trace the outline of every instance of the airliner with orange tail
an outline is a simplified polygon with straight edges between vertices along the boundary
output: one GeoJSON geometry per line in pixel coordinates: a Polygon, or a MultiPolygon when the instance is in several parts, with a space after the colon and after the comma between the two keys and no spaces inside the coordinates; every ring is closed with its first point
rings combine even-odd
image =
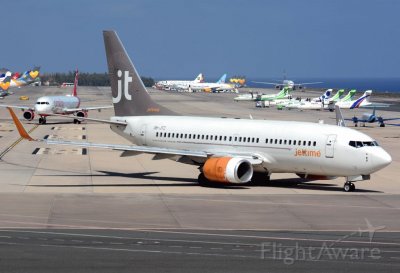
{"type": "Polygon", "coordinates": [[[115,115],[108,120],[81,118],[108,124],[113,131],[135,144],[131,145],[98,143],[45,139],[33,139],[26,131],[10,107],[8,108],[21,136],[25,139],[55,145],[68,145],[116,150],[122,152],[121,156],[134,156],[141,153],[154,154],[153,160],[170,159],[179,162],[199,166],[198,183],[208,185],[241,185],[257,180],[266,182],[272,173],[294,173],[303,178],[310,179],[330,179],[337,177],[345,177],[344,191],[351,191],[355,189],[353,182],[370,179],[370,175],[389,165],[392,160],[390,155],[371,137],[361,132],[343,126],[344,122],[339,108],[337,107],[337,125],[332,125],[307,122],[242,119],[182,116],[152,100],[115,31],[103,31],[115,115]]]}

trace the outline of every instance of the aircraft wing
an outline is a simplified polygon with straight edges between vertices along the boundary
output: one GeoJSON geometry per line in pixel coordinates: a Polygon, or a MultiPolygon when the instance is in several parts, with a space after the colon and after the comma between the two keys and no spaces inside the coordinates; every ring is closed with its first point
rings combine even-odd
{"type": "Polygon", "coordinates": [[[269,82],[265,82],[251,81],[254,83],[264,84],[275,85],[281,85],[284,83],[279,83],[269,82]]]}
{"type": "Polygon", "coordinates": [[[96,107],[90,107],[74,108],[65,108],[64,111],[67,112],[74,113],[72,112],[84,111],[95,110],[99,110],[104,109],[113,108],[113,106],[100,106],[96,107]]]}
{"type": "Polygon", "coordinates": [[[19,109],[24,110],[22,111],[29,110],[34,111],[34,108],[31,106],[23,106],[7,105],[0,105],[0,107],[8,108],[12,108],[19,109]]]}
{"type": "Polygon", "coordinates": [[[377,108],[388,107],[392,104],[383,103],[379,103],[376,102],[372,103],[365,105],[360,105],[359,108],[377,108]]]}
{"type": "Polygon", "coordinates": [[[295,84],[296,86],[307,85],[316,84],[320,84],[324,82],[309,82],[307,83],[303,83],[295,84]]]}
{"type": "Polygon", "coordinates": [[[223,152],[215,152],[199,151],[180,149],[163,148],[159,147],[145,146],[127,145],[113,144],[97,143],[87,142],[69,141],[61,140],[39,139],[35,139],[30,136],[21,123],[14,112],[11,108],[6,108],[8,109],[21,137],[30,141],[35,141],[42,142],[47,144],[60,145],[65,145],[79,147],[98,148],[109,149],[113,150],[122,151],[127,155],[133,155],[142,153],[146,153],[158,155],[163,155],[168,157],[177,156],[183,156],[203,158],[224,156],[228,156],[244,158],[248,160],[252,165],[261,164],[268,161],[263,159],[263,157],[256,154],[229,153],[223,152]]]}

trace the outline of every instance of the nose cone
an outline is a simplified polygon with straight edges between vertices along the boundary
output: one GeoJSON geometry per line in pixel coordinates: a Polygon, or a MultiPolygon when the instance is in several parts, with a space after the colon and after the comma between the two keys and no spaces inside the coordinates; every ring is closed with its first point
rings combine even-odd
{"type": "Polygon", "coordinates": [[[36,113],[39,114],[49,114],[50,112],[47,105],[40,105],[36,104],[34,107],[36,113]]]}
{"type": "Polygon", "coordinates": [[[387,166],[392,162],[392,158],[385,150],[381,148],[382,149],[377,150],[374,154],[373,160],[373,164],[375,171],[382,169],[387,166]]]}

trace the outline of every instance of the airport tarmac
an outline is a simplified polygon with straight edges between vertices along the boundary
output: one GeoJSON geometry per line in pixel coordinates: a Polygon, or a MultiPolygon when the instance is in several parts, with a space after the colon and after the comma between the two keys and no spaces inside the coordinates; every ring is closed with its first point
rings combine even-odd
{"type": "MultiPolygon", "coordinates": [[[[203,240],[199,232],[227,234],[231,232],[238,236],[225,237],[228,243],[236,243],[239,237],[253,236],[255,231],[259,237],[282,237],[279,232],[287,232],[287,238],[294,242],[317,238],[321,242],[352,234],[347,246],[360,247],[353,241],[361,239],[369,243],[369,237],[358,237],[358,231],[366,228],[366,223],[382,227],[377,235],[395,243],[395,247],[387,258],[379,260],[363,259],[359,268],[372,272],[381,267],[387,270],[399,269],[398,250],[400,226],[400,190],[398,178],[400,164],[400,127],[391,126],[380,129],[376,123],[363,128],[356,128],[373,137],[391,154],[393,161],[390,166],[372,175],[371,181],[356,182],[357,191],[350,193],[343,192],[343,178],[327,181],[315,181],[304,183],[293,174],[273,174],[267,185],[213,188],[197,186],[198,168],[166,160],[153,161],[151,154],[120,158],[120,152],[95,149],[86,149],[63,146],[48,146],[35,142],[21,141],[6,110],[0,107],[0,240],[0,252],[13,248],[7,255],[16,255],[25,247],[36,252],[38,256],[53,252],[63,255],[62,247],[40,247],[37,236],[23,234],[37,243],[21,243],[18,235],[8,233],[24,230],[46,232],[50,229],[63,229],[61,233],[74,231],[92,234],[96,230],[108,229],[103,236],[137,236],[138,230],[147,230],[146,236],[164,232],[164,239],[172,239],[177,234],[165,231],[190,232],[190,240],[203,240]]],[[[226,117],[287,120],[335,123],[335,114],[327,111],[281,111],[274,108],[256,109],[253,102],[232,102],[236,94],[174,93],[150,89],[150,93],[155,100],[181,114],[226,117]]],[[[107,125],[90,122],[74,124],[65,119],[49,117],[46,125],[37,126],[37,120],[22,122],[35,138],[61,138],[106,143],[129,144],[126,140],[112,132],[107,125]]],[[[255,271],[271,265],[284,271],[284,263],[263,263],[251,261],[255,268],[239,266],[242,257],[202,255],[194,266],[200,266],[210,260],[210,266],[203,271],[211,271],[212,264],[224,271],[255,271]],[[224,260],[233,266],[223,268],[224,260]]],[[[52,87],[31,87],[14,90],[15,94],[4,99],[0,103],[14,105],[32,105],[39,96],[67,93],[71,90],[52,87]],[[30,101],[18,101],[20,95],[29,95],[30,101]]],[[[111,101],[110,88],[78,87],[83,106],[109,105],[111,101]]],[[[151,248],[149,252],[126,251],[125,255],[135,259],[151,262],[150,256],[163,254],[160,250],[151,248]]],[[[180,253],[166,253],[162,261],[167,260],[170,255],[190,264],[195,257],[180,253]]],[[[90,117],[106,119],[113,114],[112,108],[101,111],[88,112],[90,117]]],[[[378,112],[384,117],[400,117],[400,113],[386,109],[378,112]]],[[[331,262],[322,259],[315,268],[333,270],[331,262]]],[[[79,248],[90,261],[102,249],[92,249],[95,253],[79,248]]],[[[118,250],[103,261],[109,265],[118,261],[118,250]]],[[[67,249],[71,259],[78,254],[79,245],[67,249]]],[[[310,269],[309,264],[297,263],[299,271],[310,269]]],[[[350,119],[355,113],[350,110],[344,110],[344,115],[350,119]]],[[[293,94],[314,97],[316,92],[293,94]]],[[[357,117],[371,110],[356,110],[357,117]]],[[[399,107],[398,100],[389,98],[394,104],[394,108],[399,107]]],[[[351,262],[345,261],[340,266],[346,267],[351,262]]],[[[126,249],[126,246],[112,246],[118,249],[126,249]]],[[[101,255],[107,255],[108,245],[101,255]]],[[[389,100],[377,97],[376,101],[389,100]]],[[[258,244],[266,239],[259,238],[258,244]]],[[[65,245],[61,240],[57,245],[65,245]]],[[[276,90],[265,90],[272,93],[276,90]]]]}

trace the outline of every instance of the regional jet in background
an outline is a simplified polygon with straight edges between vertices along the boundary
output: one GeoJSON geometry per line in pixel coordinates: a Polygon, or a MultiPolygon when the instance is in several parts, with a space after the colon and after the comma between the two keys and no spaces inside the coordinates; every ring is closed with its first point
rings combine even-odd
{"type": "MultiPolygon", "coordinates": [[[[8,108],[21,136],[29,140],[49,144],[111,149],[123,152],[120,156],[132,156],[142,153],[154,154],[153,160],[168,158],[179,162],[198,166],[200,171],[198,179],[200,184],[211,185],[238,185],[261,179],[267,181],[272,173],[295,173],[302,178],[311,179],[331,179],[338,176],[346,178],[344,191],[351,191],[355,189],[353,182],[370,179],[370,175],[392,163],[391,157],[374,139],[363,133],[346,127],[308,122],[261,120],[182,116],[158,104],[151,99],[117,34],[112,30],[103,32],[115,114],[110,120],[103,120],[88,118],[83,119],[109,124],[112,130],[136,145],[131,145],[84,142],[43,139],[33,139],[26,131],[14,113],[12,108],[8,108]]],[[[339,108],[337,112],[337,124],[344,125],[339,108]]]]}
{"type": "Polygon", "coordinates": [[[252,81],[255,83],[270,85],[274,85],[276,89],[282,89],[286,87],[292,90],[300,89],[304,89],[306,85],[309,85],[320,84],[324,82],[315,82],[297,83],[298,84],[294,83],[295,82],[291,80],[287,80],[285,76],[284,79],[281,83],[273,82],[264,82],[252,81]]]}
{"type": "Polygon", "coordinates": [[[363,95],[357,99],[356,100],[340,101],[335,104],[341,108],[348,109],[363,108],[367,108],[384,107],[388,107],[391,105],[384,103],[382,103],[370,102],[370,98],[372,93],[372,90],[366,90],[363,95]]]}
{"type": "Polygon", "coordinates": [[[225,82],[226,80],[227,74],[225,74],[216,82],[203,82],[187,83],[179,84],[175,85],[175,88],[179,90],[185,90],[191,92],[218,92],[233,91],[237,92],[237,89],[234,84],[229,84],[225,82]]]}
{"type": "Polygon", "coordinates": [[[204,77],[202,73],[200,73],[193,81],[179,80],[172,80],[158,81],[155,85],[156,88],[164,90],[169,90],[179,85],[190,84],[204,82],[204,77]]]}
{"type": "Polygon", "coordinates": [[[111,108],[113,106],[87,107],[80,107],[80,100],[77,94],[78,76],[78,69],[75,75],[74,87],[71,95],[61,96],[46,96],[38,98],[34,106],[19,106],[1,105],[1,107],[8,107],[21,109],[24,111],[23,116],[25,119],[30,121],[34,119],[36,113],[39,117],[39,124],[46,124],[46,117],[56,115],[66,115],[73,114],[77,117],[74,119],[74,123],[80,123],[79,117],[87,117],[89,110],[99,110],[107,108],[111,108]]]}
{"type": "Polygon", "coordinates": [[[362,123],[364,128],[366,125],[366,123],[373,123],[377,122],[378,123],[380,127],[384,127],[387,125],[396,126],[400,126],[400,124],[388,124],[384,122],[387,121],[400,120],[400,118],[384,118],[381,116],[377,116],[376,113],[376,109],[374,108],[372,113],[365,113],[359,118],[358,119],[355,115],[352,119],[345,119],[348,120],[353,121],[355,127],[357,127],[359,123],[362,123]]]}

